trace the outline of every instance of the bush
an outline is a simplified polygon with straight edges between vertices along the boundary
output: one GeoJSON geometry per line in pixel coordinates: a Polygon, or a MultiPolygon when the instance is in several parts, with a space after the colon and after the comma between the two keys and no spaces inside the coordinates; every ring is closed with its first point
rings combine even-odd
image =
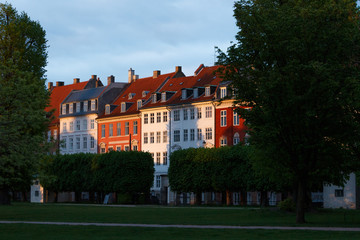
{"type": "Polygon", "coordinates": [[[288,198],[283,201],[281,201],[278,205],[279,209],[283,211],[294,212],[296,208],[295,204],[292,198],[288,198]]]}

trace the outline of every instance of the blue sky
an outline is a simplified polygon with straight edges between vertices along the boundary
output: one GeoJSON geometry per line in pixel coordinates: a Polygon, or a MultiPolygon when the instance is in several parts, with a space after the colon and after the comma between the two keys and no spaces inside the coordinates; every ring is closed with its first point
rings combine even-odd
{"type": "Polygon", "coordinates": [[[162,73],[173,72],[176,66],[182,66],[185,75],[191,75],[201,63],[210,66],[214,64],[214,45],[225,50],[235,38],[237,30],[233,13],[234,0],[100,0],[63,0],[59,1],[45,0],[9,0],[11,4],[20,12],[25,11],[32,20],[39,21],[46,32],[49,47],[48,52],[47,79],[52,82],[63,81],[67,84],[72,83],[72,78],[80,78],[82,82],[88,80],[91,75],[96,75],[106,82],[107,76],[114,75],[117,82],[127,82],[128,69],[132,68],[140,77],[147,77],[152,75],[153,70],[161,70],[162,73]]]}

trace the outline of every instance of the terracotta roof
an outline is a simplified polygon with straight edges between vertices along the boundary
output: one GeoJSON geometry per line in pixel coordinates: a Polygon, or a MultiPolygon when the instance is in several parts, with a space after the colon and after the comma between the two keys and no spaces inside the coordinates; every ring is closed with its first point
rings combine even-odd
{"type": "Polygon", "coordinates": [[[197,75],[187,77],[177,78],[170,79],[163,87],[159,92],[170,91],[176,91],[176,93],[165,102],[161,102],[161,99],[155,103],[150,102],[146,104],[143,108],[150,108],[171,105],[184,104],[196,102],[208,101],[213,99],[215,91],[207,97],[204,93],[197,97],[196,99],[191,96],[186,99],[182,100],[182,89],[186,88],[187,89],[191,89],[200,87],[204,87],[212,85],[217,87],[222,80],[222,79],[213,72],[219,68],[219,66],[205,67],[202,64],[196,71],[197,75]]]}
{"type": "Polygon", "coordinates": [[[103,112],[99,117],[99,119],[117,116],[120,116],[139,113],[137,106],[137,100],[143,100],[143,104],[150,99],[152,92],[159,90],[166,81],[176,76],[176,72],[172,72],[174,73],[162,74],[155,78],[151,77],[141,78],[131,82],[125,90],[112,104],[117,106],[111,113],[106,115],[103,112]],[[131,105],[125,112],[121,113],[121,103],[124,102],[129,103],[126,105],[131,105]],[[147,93],[143,98],[143,92],[147,93]],[[131,95],[131,99],[129,99],[129,94],[131,95]]]}
{"type": "Polygon", "coordinates": [[[55,124],[59,122],[59,116],[60,106],[61,102],[65,99],[72,90],[79,90],[84,89],[89,81],[84,81],[86,82],[83,82],[72,84],[61,86],[56,86],[51,88],[50,91],[51,91],[50,98],[50,102],[49,106],[45,108],[45,111],[48,112],[55,110],[52,116],[54,117],[52,121],[51,120],[51,124],[55,124]]]}

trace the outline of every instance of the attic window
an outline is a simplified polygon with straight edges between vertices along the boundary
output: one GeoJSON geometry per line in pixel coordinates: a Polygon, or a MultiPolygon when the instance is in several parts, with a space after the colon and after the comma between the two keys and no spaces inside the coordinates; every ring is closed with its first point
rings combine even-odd
{"type": "Polygon", "coordinates": [[[83,111],[86,112],[88,111],[88,101],[84,101],[83,106],[83,111]]]}
{"type": "Polygon", "coordinates": [[[205,88],[205,96],[210,96],[210,86],[209,86],[205,88]]]}
{"type": "Polygon", "coordinates": [[[130,94],[129,92],[128,97],[129,100],[132,99],[133,96],[131,92],[130,94]]]}
{"type": "Polygon", "coordinates": [[[137,103],[137,109],[140,109],[142,106],[142,100],[138,100],[137,103]]]}
{"type": "Polygon", "coordinates": [[[225,87],[221,87],[220,90],[220,98],[223,98],[227,96],[227,88],[225,87]]]}
{"type": "Polygon", "coordinates": [[[66,104],[62,104],[62,114],[65,115],[66,114],[66,110],[67,106],[66,104]]]}
{"type": "Polygon", "coordinates": [[[197,98],[198,96],[198,88],[194,88],[193,91],[193,98],[197,98]]]}
{"type": "Polygon", "coordinates": [[[143,91],[142,93],[142,97],[146,97],[146,95],[147,95],[149,91],[143,91]]]}
{"type": "Polygon", "coordinates": [[[182,89],[182,100],[186,99],[187,97],[187,93],[186,89],[182,89]]]}
{"type": "Polygon", "coordinates": [[[166,102],[166,92],[163,92],[161,96],[161,100],[162,102],[166,102]]]}
{"type": "Polygon", "coordinates": [[[72,114],[73,112],[73,103],[70,103],[69,106],[69,113],[72,114]]]}
{"type": "Polygon", "coordinates": [[[121,112],[125,112],[126,110],[126,104],[127,103],[123,102],[121,104],[121,112]]]}
{"type": "Polygon", "coordinates": [[[152,95],[152,103],[156,103],[157,101],[157,97],[156,93],[152,95]]]}
{"type": "Polygon", "coordinates": [[[105,113],[106,115],[110,114],[110,106],[108,103],[105,107],[105,113]]]}

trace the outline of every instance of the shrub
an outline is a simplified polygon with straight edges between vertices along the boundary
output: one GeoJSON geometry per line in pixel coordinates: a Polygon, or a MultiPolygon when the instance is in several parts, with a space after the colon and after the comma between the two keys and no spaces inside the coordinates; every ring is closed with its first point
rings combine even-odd
{"type": "Polygon", "coordinates": [[[283,211],[294,212],[296,208],[295,204],[292,198],[288,198],[283,201],[281,201],[278,205],[279,209],[283,211]]]}

